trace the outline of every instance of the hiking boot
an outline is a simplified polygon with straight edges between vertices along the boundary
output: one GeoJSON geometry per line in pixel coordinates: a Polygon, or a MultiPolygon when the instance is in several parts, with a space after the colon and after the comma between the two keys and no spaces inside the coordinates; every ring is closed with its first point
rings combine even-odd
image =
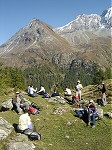
{"type": "Polygon", "coordinates": [[[20,115],[23,113],[21,112],[17,113],[20,115]]]}
{"type": "Polygon", "coordinates": [[[88,124],[87,122],[87,126],[90,126],[90,121],[88,124]]]}
{"type": "Polygon", "coordinates": [[[95,125],[93,125],[92,128],[95,128],[95,125]]]}

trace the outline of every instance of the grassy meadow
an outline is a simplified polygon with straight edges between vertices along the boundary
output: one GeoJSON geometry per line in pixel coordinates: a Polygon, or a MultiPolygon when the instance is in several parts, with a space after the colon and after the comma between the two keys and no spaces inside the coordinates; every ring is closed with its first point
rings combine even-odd
{"type": "MultiPolygon", "coordinates": [[[[36,150],[111,150],[112,148],[112,120],[110,119],[106,116],[104,116],[102,120],[97,120],[95,129],[90,127],[92,126],[86,126],[86,125],[82,120],[77,117],[74,116],[74,112],[71,110],[76,107],[75,105],[71,105],[68,103],[62,104],[50,103],[49,104],[48,99],[45,99],[40,96],[36,97],[37,98],[32,98],[27,95],[23,96],[31,102],[35,102],[41,109],[40,113],[36,115],[31,115],[31,119],[33,123],[34,127],[41,135],[41,140],[39,141],[32,141],[36,147],[36,150]],[[56,110],[56,108],[60,108],[60,110],[65,110],[61,113],[57,114],[53,114],[54,110],[56,110]]],[[[20,115],[19,115],[14,111],[10,110],[8,111],[0,112],[0,117],[2,117],[12,124],[18,124],[18,120],[20,115]]],[[[99,96],[96,89],[95,91],[92,85],[83,89],[84,92],[83,97],[89,101],[89,97],[94,99],[99,96]]],[[[5,140],[1,141],[0,142],[0,150],[5,150],[4,146],[7,141],[12,137],[16,135],[17,134],[14,129],[13,131],[5,140]]],[[[104,112],[112,112],[111,108],[112,104],[108,104],[104,107],[98,106],[98,107],[102,108],[104,112]]],[[[11,96],[6,95],[8,96],[1,96],[0,99],[0,103],[9,99],[13,97],[15,95],[9,95],[11,96]]]]}

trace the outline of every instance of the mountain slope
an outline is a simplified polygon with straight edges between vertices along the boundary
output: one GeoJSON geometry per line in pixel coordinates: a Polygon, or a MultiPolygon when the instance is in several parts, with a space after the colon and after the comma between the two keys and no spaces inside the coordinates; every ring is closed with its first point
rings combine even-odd
{"type": "Polygon", "coordinates": [[[60,63],[62,65],[67,64],[72,51],[72,47],[70,45],[65,39],[61,37],[52,30],[52,28],[46,24],[37,19],[33,19],[30,23],[15,34],[12,38],[8,40],[5,44],[1,45],[0,50],[0,56],[6,60],[5,63],[6,64],[18,66],[27,65],[31,65],[37,63],[42,63],[42,61],[46,60],[52,62],[53,60],[56,64],[60,63]]]}
{"type": "Polygon", "coordinates": [[[7,42],[0,46],[0,58],[4,65],[23,67],[28,67],[28,66],[50,63],[58,64],[60,66],[69,68],[73,60],[92,61],[98,64],[102,67],[107,68],[105,67],[110,67],[112,66],[111,55],[112,50],[111,49],[111,26],[112,14],[111,12],[112,8],[109,8],[103,12],[101,16],[94,14],[87,15],[83,14],[78,16],[77,18],[66,25],[62,27],[56,28],[54,29],[45,23],[37,19],[33,19],[30,23],[20,30],[10,39],[7,42]]]}
{"type": "Polygon", "coordinates": [[[84,59],[91,60],[97,63],[101,66],[108,67],[112,66],[111,55],[112,50],[111,47],[111,29],[112,11],[111,13],[112,8],[109,8],[103,12],[101,16],[100,16],[96,14],[87,15],[83,14],[84,15],[79,15],[75,20],[62,27],[55,28],[54,31],[58,33],[61,37],[65,38],[74,48],[76,51],[77,49],[77,57],[81,59],[84,59]]]}

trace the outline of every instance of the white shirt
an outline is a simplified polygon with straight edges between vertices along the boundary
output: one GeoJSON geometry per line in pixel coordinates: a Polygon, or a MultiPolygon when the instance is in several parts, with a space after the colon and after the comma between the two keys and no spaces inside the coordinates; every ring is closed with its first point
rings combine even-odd
{"type": "Polygon", "coordinates": [[[45,88],[41,86],[40,92],[39,90],[37,93],[42,92],[46,93],[45,92],[45,88]]]}
{"type": "Polygon", "coordinates": [[[28,86],[28,93],[30,93],[30,86],[28,86]]]}
{"type": "Polygon", "coordinates": [[[26,114],[22,114],[19,118],[19,125],[18,126],[20,130],[24,130],[28,128],[31,123],[31,120],[29,115],[27,114],[29,113],[24,113],[26,114]]]}
{"type": "Polygon", "coordinates": [[[67,89],[65,90],[68,95],[71,95],[72,94],[70,89],[69,88],[65,88],[67,89]]]}
{"type": "Polygon", "coordinates": [[[76,87],[76,91],[80,91],[83,87],[82,84],[77,84],[76,87]]]}
{"type": "Polygon", "coordinates": [[[29,90],[29,94],[35,94],[33,93],[37,91],[32,87],[30,87],[29,90]]]}

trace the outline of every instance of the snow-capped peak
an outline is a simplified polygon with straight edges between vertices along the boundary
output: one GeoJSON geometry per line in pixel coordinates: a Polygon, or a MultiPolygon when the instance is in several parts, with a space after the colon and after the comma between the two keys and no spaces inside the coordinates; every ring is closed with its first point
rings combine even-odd
{"type": "Polygon", "coordinates": [[[58,32],[64,32],[62,31],[67,32],[73,30],[95,30],[99,28],[111,28],[112,26],[112,7],[108,9],[107,9],[104,11],[103,12],[101,16],[96,14],[92,14],[86,15],[88,14],[82,14],[76,17],[76,19],[70,22],[64,26],[53,29],[58,32]]]}
{"type": "Polygon", "coordinates": [[[111,28],[112,26],[112,6],[111,8],[104,10],[101,16],[101,21],[102,27],[107,28],[111,28]]]}
{"type": "Polygon", "coordinates": [[[75,30],[73,29],[77,30],[81,30],[80,29],[82,30],[89,29],[91,30],[94,29],[99,28],[100,24],[100,19],[101,19],[99,15],[95,14],[88,15],[84,14],[77,16],[75,20],[73,21],[72,21],[66,25],[61,27],[56,28],[56,30],[61,30],[59,31],[68,30],[75,30]]]}

